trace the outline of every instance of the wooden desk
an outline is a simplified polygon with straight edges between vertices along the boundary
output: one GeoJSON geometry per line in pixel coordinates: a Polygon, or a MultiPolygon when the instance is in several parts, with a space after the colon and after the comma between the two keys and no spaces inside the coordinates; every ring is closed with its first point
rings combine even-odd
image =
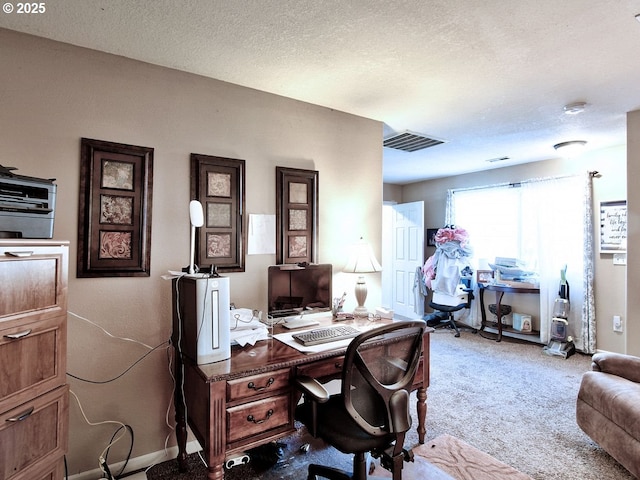
{"type": "Polygon", "coordinates": [[[483,285],[479,284],[479,293],[481,309],[481,327],[479,332],[481,332],[488,326],[484,301],[484,294],[485,290],[494,291],[496,295],[496,305],[497,327],[498,332],[496,340],[497,342],[501,341],[503,334],[504,326],[502,322],[501,305],[502,298],[505,293],[534,294],[539,294],[539,288],[531,288],[515,287],[511,286],[494,284],[483,285]]]}
{"type": "MultiPolygon", "coordinates": [[[[294,418],[295,408],[301,395],[293,386],[291,380],[297,375],[308,375],[324,381],[340,377],[346,348],[319,353],[305,354],[275,339],[257,342],[254,347],[232,347],[231,359],[209,364],[197,365],[176,348],[175,365],[176,386],[174,398],[179,471],[186,472],[186,460],[187,422],[203,448],[205,459],[208,465],[208,480],[220,480],[224,479],[224,463],[226,458],[286,436],[295,431],[294,418]]],[[[417,392],[418,435],[420,443],[424,443],[426,431],[426,390],[429,384],[429,340],[432,329],[428,328],[423,339],[423,356],[413,387],[417,392]]],[[[321,319],[321,326],[331,324],[330,315],[327,320],[321,319]]],[[[276,327],[273,333],[280,333],[283,327],[276,327]]]]}

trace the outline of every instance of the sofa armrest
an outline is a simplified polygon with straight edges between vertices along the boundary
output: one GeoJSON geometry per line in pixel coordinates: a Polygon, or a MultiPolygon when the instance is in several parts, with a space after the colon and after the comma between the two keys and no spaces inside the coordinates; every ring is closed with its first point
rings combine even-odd
{"type": "Polygon", "coordinates": [[[607,373],[625,378],[636,383],[640,383],[640,357],[610,352],[600,352],[593,355],[592,360],[592,370],[607,373]]]}

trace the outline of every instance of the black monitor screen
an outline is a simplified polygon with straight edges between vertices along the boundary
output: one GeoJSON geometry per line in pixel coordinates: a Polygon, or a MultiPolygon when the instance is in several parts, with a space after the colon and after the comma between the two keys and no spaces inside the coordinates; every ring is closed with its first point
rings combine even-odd
{"type": "Polygon", "coordinates": [[[272,266],[268,267],[268,313],[272,316],[284,316],[293,314],[307,308],[327,310],[331,310],[332,298],[332,264],[317,264],[304,267],[298,267],[294,265],[272,266]]]}

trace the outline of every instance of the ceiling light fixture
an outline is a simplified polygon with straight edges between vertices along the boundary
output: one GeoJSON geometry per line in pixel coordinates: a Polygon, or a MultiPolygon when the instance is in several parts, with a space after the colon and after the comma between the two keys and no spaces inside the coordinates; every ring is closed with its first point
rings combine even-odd
{"type": "Polygon", "coordinates": [[[586,102],[573,102],[575,103],[568,104],[563,107],[564,113],[570,115],[575,115],[581,113],[585,110],[586,106],[586,102]]]}
{"type": "Polygon", "coordinates": [[[573,140],[559,143],[554,145],[554,149],[559,153],[566,158],[570,158],[574,156],[583,151],[584,147],[587,142],[583,140],[573,140]]]}
{"type": "Polygon", "coordinates": [[[640,22],[640,14],[636,14],[638,15],[635,15],[635,19],[640,22]]]}
{"type": "Polygon", "coordinates": [[[510,157],[506,156],[502,157],[498,157],[485,160],[486,162],[493,163],[498,162],[505,161],[510,159],[510,157]]]}

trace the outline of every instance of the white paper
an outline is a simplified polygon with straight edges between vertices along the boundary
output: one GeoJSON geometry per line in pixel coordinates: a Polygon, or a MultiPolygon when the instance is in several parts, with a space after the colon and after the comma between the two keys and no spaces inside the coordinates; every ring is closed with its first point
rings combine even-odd
{"type": "Polygon", "coordinates": [[[276,231],[275,226],[275,215],[259,214],[249,214],[248,239],[247,255],[272,254],[276,254],[275,243],[275,236],[276,231]]]}

